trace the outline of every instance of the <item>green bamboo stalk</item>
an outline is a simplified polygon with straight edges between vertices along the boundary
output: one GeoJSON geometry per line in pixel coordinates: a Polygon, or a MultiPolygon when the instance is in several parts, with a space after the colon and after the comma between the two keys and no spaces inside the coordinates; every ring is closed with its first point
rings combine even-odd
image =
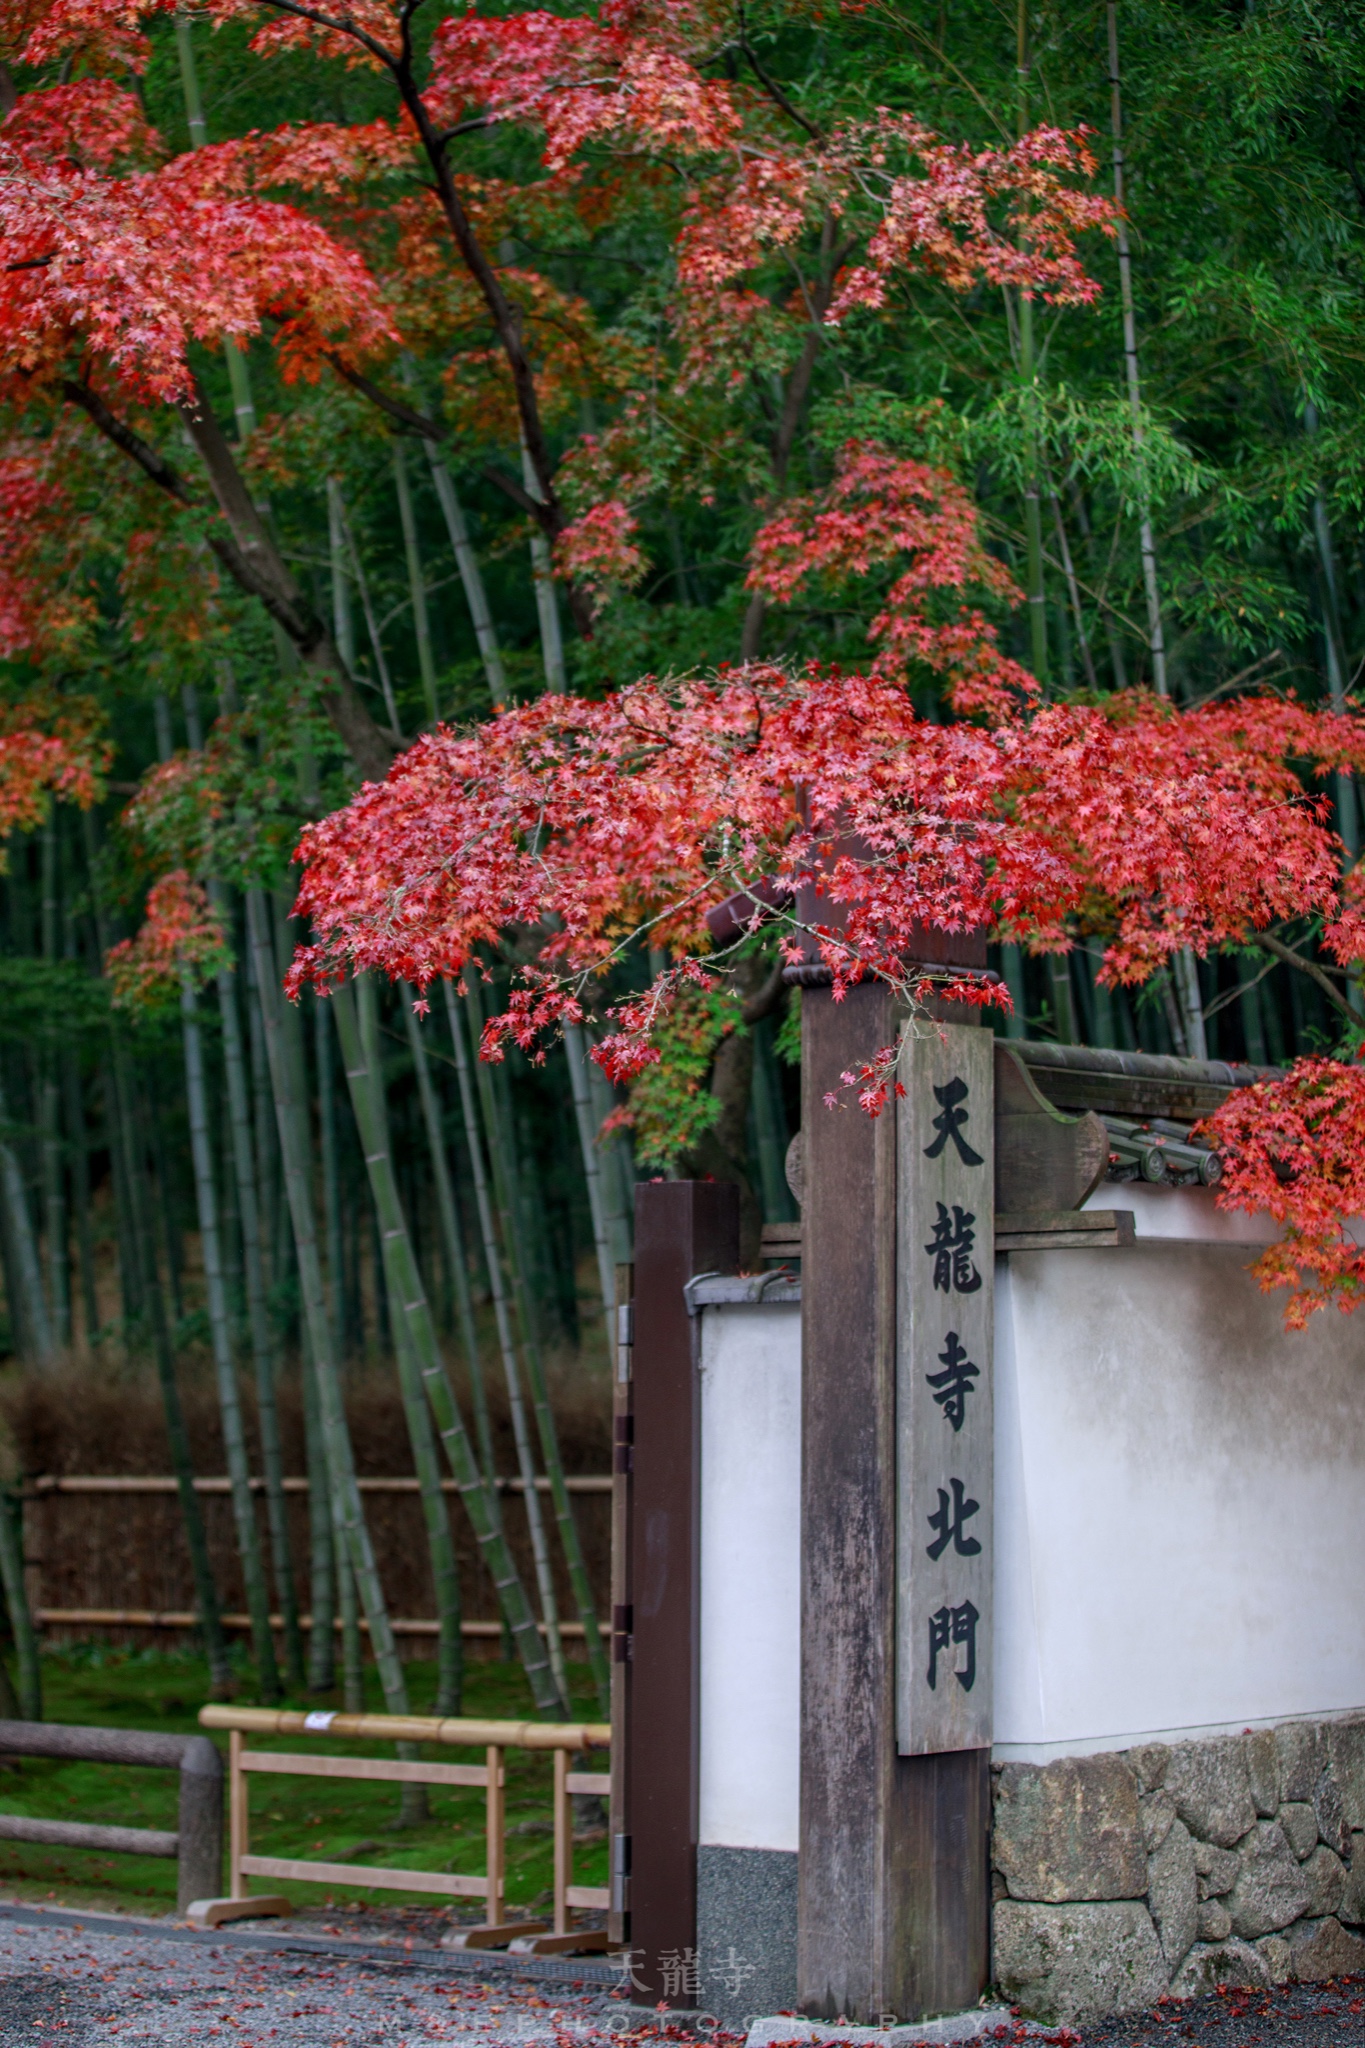
{"type": "MultiPolygon", "coordinates": [[[[632,1151],[626,1134],[619,1129],[606,1138],[598,1137],[597,1148],[604,1164],[603,1179],[607,1229],[615,1264],[630,1264],[633,1258],[633,1214],[635,1171],[632,1151]]],[[[595,1124],[599,1133],[616,1104],[614,1093],[599,1064],[589,1056],[587,1070],[595,1124]]]]}
{"type": "Polygon", "coordinates": [[[321,1147],[322,1181],[333,1348],[339,1364],[346,1356],[346,1325],[339,1161],[332,1064],[331,1019],[325,1002],[314,1001],[314,1044],[321,1147]]]}
{"type": "Polygon", "coordinates": [[[371,1177],[383,1171],[376,1154],[382,1151],[393,1193],[388,1216],[380,1214],[381,1238],[391,1301],[400,1307],[393,1320],[399,1380],[425,1524],[438,1618],[438,1713],[457,1714],[463,1679],[462,1617],[458,1566],[441,1481],[440,1461],[407,1305],[407,1266],[419,1270],[394,1180],[391,1142],[378,1045],[378,1024],[373,981],[365,977],[354,992],[346,985],[335,996],[347,1082],[371,1177]],[[400,1238],[406,1248],[406,1261],[399,1249],[400,1238]]]}
{"type": "Polygon", "coordinates": [[[765,1220],[774,1222],[795,1220],[796,1206],[786,1179],[785,1160],[788,1137],[773,1046],[772,1020],[766,1018],[754,1027],[753,1102],[765,1220]]]}
{"type": "MultiPolygon", "coordinates": [[[[531,541],[532,570],[547,690],[554,694],[564,694],[567,686],[557,592],[553,577],[549,543],[539,525],[533,525],[531,541]]],[[[523,435],[521,443],[522,476],[525,490],[536,502],[543,502],[543,493],[523,435]]]]}
{"type": "Polygon", "coordinates": [[[7,1488],[0,1488],[0,1579],[14,1639],[20,1713],[24,1720],[41,1721],[44,1715],[39,1650],[24,1578],[22,1499],[7,1488]]]}
{"type": "Polygon", "coordinates": [[[395,484],[403,537],[419,664],[429,721],[434,725],[438,720],[437,681],[425,585],[416,523],[406,462],[406,451],[403,442],[395,439],[392,450],[395,484]]]}
{"type": "Polygon", "coordinates": [[[138,1251],[142,1295],[149,1317],[174,1475],[176,1480],[210,1672],[211,1689],[220,1695],[231,1691],[232,1676],[200,1501],[194,1485],[193,1464],[175,1370],[175,1355],[157,1263],[142,1145],[137,1130],[133,1079],[120,1034],[115,1030],[114,1071],[119,1120],[125,1154],[125,1177],[131,1208],[132,1237],[138,1251]]]}
{"type": "Polygon", "coordinates": [[[342,1695],[344,1710],[350,1713],[364,1712],[364,1671],[363,1648],[356,1581],[347,1552],[337,1499],[333,1493],[332,1501],[334,1577],[340,1617],[342,1695]]]}
{"type": "Polygon", "coordinates": [[[247,1003],[260,1253],[267,1298],[278,1277],[275,1257],[277,1190],[277,1158],[262,1009],[249,944],[244,958],[247,1003]]]}
{"type": "Polygon", "coordinates": [[[272,1636],[269,1597],[261,1554],[243,1420],[237,1384],[224,1279],[197,997],[187,981],[181,990],[181,1013],[192,1154],[211,1340],[232,1502],[260,1691],[267,1704],[281,1697],[272,1636]]]}
{"type": "Polygon", "coordinates": [[[518,1313],[522,1331],[526,1374],[556,1521],[578,1617],[584,1630],[586,1651],[604,1717],[609,1713],[610,1672],[597,1625],[593,1596],[566,1482],[545,1371],[536,1308],[537,1298],[530,1272],[530,1249],[533,1245],[542,1275],[550,1272],[548,1252],[540,1209],[529,1200],[520,1179],[510,1091],[505,1064],[492,1069],[490,1094],[497,1107],[495,1173],[504,1175],[507,1201],[522,1221],[521,1245],[526,1248],[514,1273],[518,1313]]]}
{"type": "Polygon", "coordinates": [[[580,1024],[565,1024],[564,1041],[581,1156],[587,1188],[603,1308],[607,1324],[608,1355],[611,1355],[612,1336],[611,1327],[615,1310],[615,1288],[613,1248],[606,1217],[607,1199],[597,1143],[597,1120],[593,1112],[584,1030],[580,1024]]]}
{"type": "MultiPolygon", "coordinates": [[[[502,1128],[489,1068],[476,1057],[483,1022],[475,981],[469,978],[467,995],[482,1125],[487,1141],[492,1191],[497,1208],[512,1304],[520,1329],[523,1355],[529,1357],[535,1334],[525,1280],[525,1263],[514,1187],[510,1185],[510,1137],[502,1128]]],[[[509,1403],[549,1657],[562,1698],[568,1699],[567,1675],[558,1623],[558,1605],[539,1496],[534,1484],[535,1466],[526,1419],[517,1351],[509,1326],[505,1338],[499,1330],[509,1403]]],[[[498,1264],[497,1235],[485,1236],[493,1251],[490,1276],[498,1264]]]]}
{"type": "MultiPolygon", "coordinates": [[[[225,966],[216,979],[223,1042],[233,1166],[241,1230],[248,1331],[253,1361],[273,1574],[283,1629],[286,1674],[291,1688],[301,1688],[305,1681],[304,1649],[290,1552],[274,1356],[261,1251],[260,1226],[247,1073],[234,969],[225,966]]],[[[221,885],[210,884],[210,896],[221,916],[226,910],[226,894],[221,885]]]]}
{"type": "Polygon", "coordinates": [[[309,1643],[307,1681],[310,1692],[330,1693],[335,1683],[335,1647],[336,1577],[331,1505],[332,1494],[322,1435],[315,1374],[311,1360],[305,1323],[303,1331],[303,1356],[302,1387],[308,1483],[311,1633],[309,1643]]]}
{"type": "MultiPolygon", "coordinates": [[[[539,1710],[557,1715],[565,1711],[565,1693],[550,1668],[535,1622],[495,1513],[441,1359],[433,1321],[402,1214],[386,1138],[375,1117],[371,1090],[359,1086],[352,1094],[376,1208],[395,1281],[391,1297],[395,1320],[406,1324],[438,1430],[539,1710]]],[[[345,985],[334,994],[341,1047],[348,1076],[365,1071],[365,1055],[351,991],[345,985]]]]}
{"type": "Polygon", "coordinates": [[[441,1123],[440,1112],[420,1023],[412,1008],[413,991],[404,983],[400,983],[405,1021],[416,1074],[437,1191],[438,1206],[469,1376],[480,1464],[494,1510],[500,1520],[500,1502],[495,1485],[495,1464],[491,1420],[476,1329],[467,1263],[441,1123]]]}
{"type": "Polygon", "coordinates": [[[88,1152],[80,1075],[73,1057],[62,1061],[62,1073],[66,1135],[71,1154],[73,1206],[84,1325],[85,1344],[92,1347],[100,1340],[100,1322],[95,1273],[88,1152]]]}
{"type": "MultiPolygon", "coordinates": [[[[38,1247],[19,1160],[12,1145],[5,1139],[0,1142],[0,1198],[4,1205],[19,1296],[20,1317],[36,1364],[46,1370],[55,1363],[55,1342],[43,1288],[38,1247]]],[[[0,1126],[9,1118],[2,1083],[0,1083],[0,1126]]]]}
{"type": "Polygon", "coordinates": [[[296,1089],[281,1013],[284,1005],[275,983],[269,915],[263,891],[254,887],[247,891],[248,924],[264,1024],[264,1031],[303,1305],[318,1395],[320,1421],[331,1488],[348,1557],[369,1626],[370,1639],[388,1712],[407,1713],[407,1690],[358,1489],[337,1368],[333,1356],[313,1214],[305,1104],[296,1089]]]}
{"type": "Polygon", "coordinates": [[[128,1334],[144,1315],[140,1276],[140,1263],[131,1229],[132,1203],[127,1181],[125,1155],[112,1066],[102,1062],[98,1071],[107,1146],[110,1159],[114,1198],[114,1216],[119,1256],[121,1318],[126,1342],[128,1334]]]}
{"type": "MultiPolygon", "coordinates": [[[[60,1352],[69,1348],[71,1339],[69,1252],[61,1127],[61,1100],[58,1066],[63,1054],[53,1045],[42,1050],[40,1066],[39,1117],[49,1304],[54,1344],[60,1352]]],[[[53,964],[58,958],[57,837],[55,820],[49,813],[41,832],[41,923],[43,958],[53,964]]]]}
{"type": "MultiPolygon", "coordinates": [[[[464,1018],[449,982],[443,985],[479,1219],[522,1481],[547,1642],[558,1689],[567,1700],[567,1679],[557,1630],[551,1624],[557,1617],[547,1544],[534,1485],[534,1469],[526,1423],[502,1261],[494,1219],[493,1196],[484,1160],[484,1132],[489,1133],[489,1149],[496,1170],[497,1152],[496,1126],[489,1115],[489,1097],[484,1093],[481,1116],[471,1073],[471,1059],[464,1018]]],[[[475,1031],[474,1050],[477,1054],[478,1035],[475,1031]]]]}
{"type": "Polygon", "coordinates": [[[164,1251],[173,1315],[173,1329],[177,1331],[185,1316],[183,1236],[175,1210],[169,1155],[166,1146],[159,1093],[154,1092],[149,1104],[134,1067],[132,1074],[136,1122],[143,1135],[143,1157],[150,1153],[153,1231],[154,1243],[156,1224],[160,1229],[160,1247],[154,1258],[164,1251]]]}
{"type": "MultiPolygon", "coordinates": [[[[338,478],[328,477],[329,516],[334,546],[338,537],[344,550],[344,559],[361,600],[369,641],[392,730],[397,733],[401,730],[391,677],[363,564],[346,509],[338,478]]],[[[334,562],[334,590],[336,573],[334,562]]]]}
{"type": "Polygon", "coordinates": [[[506,703],[507,687],[496,634],[478,561],[469,536],[466,519],[449,472],[439,459],[429,441],[427,446],[433,480],[460,576],[494,708],[499,709],[506,703]]]}

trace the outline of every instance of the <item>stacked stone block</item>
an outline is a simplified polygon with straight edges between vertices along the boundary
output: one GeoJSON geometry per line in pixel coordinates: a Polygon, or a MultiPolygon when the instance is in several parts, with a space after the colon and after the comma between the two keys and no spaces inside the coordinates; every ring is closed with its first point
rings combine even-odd
{"type": "Polygon", "coordinates": [[[1153,2004],[1160,1996],[1199,1997],[1221,1984],[1259,1987],[1365,1971],[1365,1901],[1365,1720],[1365,1715],[1326,1722],[1295,1722],[1243,1733],[1030,1765],[1009,1763],[993,1770],[993,1971],[999,1991],[1031,2018],[1082,2023],[1153,2004]]]}

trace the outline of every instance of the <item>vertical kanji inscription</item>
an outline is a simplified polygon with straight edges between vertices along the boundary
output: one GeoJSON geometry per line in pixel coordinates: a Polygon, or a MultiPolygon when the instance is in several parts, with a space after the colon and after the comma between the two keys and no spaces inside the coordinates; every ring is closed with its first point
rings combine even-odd
{"type": "Polygon", "coordinates": [[[982,1028],[917,1024],[903,1049],[901,1072],[906,1094],[897,1104],[897,1739],[901,1754],[927,1754],[989,1746],[991,1738],[991,1625],[993,1572],[993,1036],[982,1028]]]}

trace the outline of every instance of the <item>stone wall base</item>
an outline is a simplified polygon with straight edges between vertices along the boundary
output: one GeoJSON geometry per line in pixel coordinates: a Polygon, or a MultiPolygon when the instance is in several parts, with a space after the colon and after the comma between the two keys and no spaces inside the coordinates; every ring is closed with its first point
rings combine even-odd
{"type": "Polygon", "coordinates": [[[697,1945],[700,1985],[697,2006],[730,2028],[748,2024],[750,2016],[772,2014],[796,2007],[798,1856],[793,1852],[701,1844],[697,1853],[697,1945]]]}
{"type": "Polygon", "coordinates": [[[1192,1998],[1224,1984],[1250,1986],[1319,1981],[1365,1969],[1365,1710],[1356,1715],[1032,1765],[1009,1763],[993,1768],[993,1975],[1001,1994],[1030,2018],[1083,2024],[1150,2005],[1163,1994],[1192,1998]]]}

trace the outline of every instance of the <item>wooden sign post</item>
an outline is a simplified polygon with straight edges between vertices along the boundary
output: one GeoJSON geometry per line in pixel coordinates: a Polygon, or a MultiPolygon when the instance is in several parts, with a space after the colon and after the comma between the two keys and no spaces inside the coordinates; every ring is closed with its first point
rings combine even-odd
{"type": "Polygon", "coordinates": [[[897,1488],[896,1739],[902,1757],[988,1749],[991,1741],[993,1525],[993,1038],[981,1028],[919,1022],[908,1026],[898,1074],[906,1093],[897,1101],[897,1488]]]}
{"type": "MultiPolygon", "coordinates": [[[[915,1025],[925,1038],[906,1048],[908,1098],[874,1121],[840,1100],[841,1078],[893,1039],[900,1023],[890,989],[873,981],[851,988],[839,1004],[811,978],[803,1000],[803,1098],[802,1727],[797,1990],[804,2013],[877,2025],[973,2006],[988,1981],[989,1749],[955,1746],[988,1738],[959,1719],[989,1699],[988,1543],[964,1555],[961,1549],[991,1518],[979,1471],[947,1451],[915,1481],[899,1432],[902,1412],[916,1428],[897,1369],[914,1354],[905,1337],[898,1273],[912,1244],[943,1327],[924,1332],[922,1373],[951,1374],[939,1387],[920,1386],[939,1441],[979,1451],[973,1392],[964,1392],[962,1429],[952,1430],[956,1382],[989,1401],[991,1229],[991,1033],[976,1027],[915,1025]],[[897,1527],[916,1517],[922,1575],[899,1582],[897,1527]],[[900,1697],[899,1635],[914,1649],[921,1690],[900,1697]],[[939,1252],[964,1279],[981,1272],[980,1289],[933,1288],[939,1252]],[[967,1689],[969,1606],[977,1611],[973,1684],[967,1689]],[[935,1686],[928,1687],[930,1628],[949,1639],[935,1654],[935,1686]],[[975,1218],[973,1245],[960,1243],[956,1207],[975,1218]],[[945,1725],[930,1726],[921,1701],[944,1702],[945,1725]],[[964,1353],[951,1368],[941,1361],[951,1329],[964,1353]],[[939,1199],[948,1213],[948,1237],[935,1244],[939,1199]],[[951,1135],[928,1157],[939,1115],[951,1135]],[[970,1168],[952,1132],[986,1164],[970,1168]],[[937,1527],[924,1518],[938,1513],[940,1485],[948,1503],[937,1527]],[[897,1737],[900,1718],[915,1748],[908,1754],[897,1737]],[[948,1529],[939,1557],[924,1553],[948,1529]]],[[[985,941],[971,934],[939,948],[956,965],[985,966],[985,941]]]]}

